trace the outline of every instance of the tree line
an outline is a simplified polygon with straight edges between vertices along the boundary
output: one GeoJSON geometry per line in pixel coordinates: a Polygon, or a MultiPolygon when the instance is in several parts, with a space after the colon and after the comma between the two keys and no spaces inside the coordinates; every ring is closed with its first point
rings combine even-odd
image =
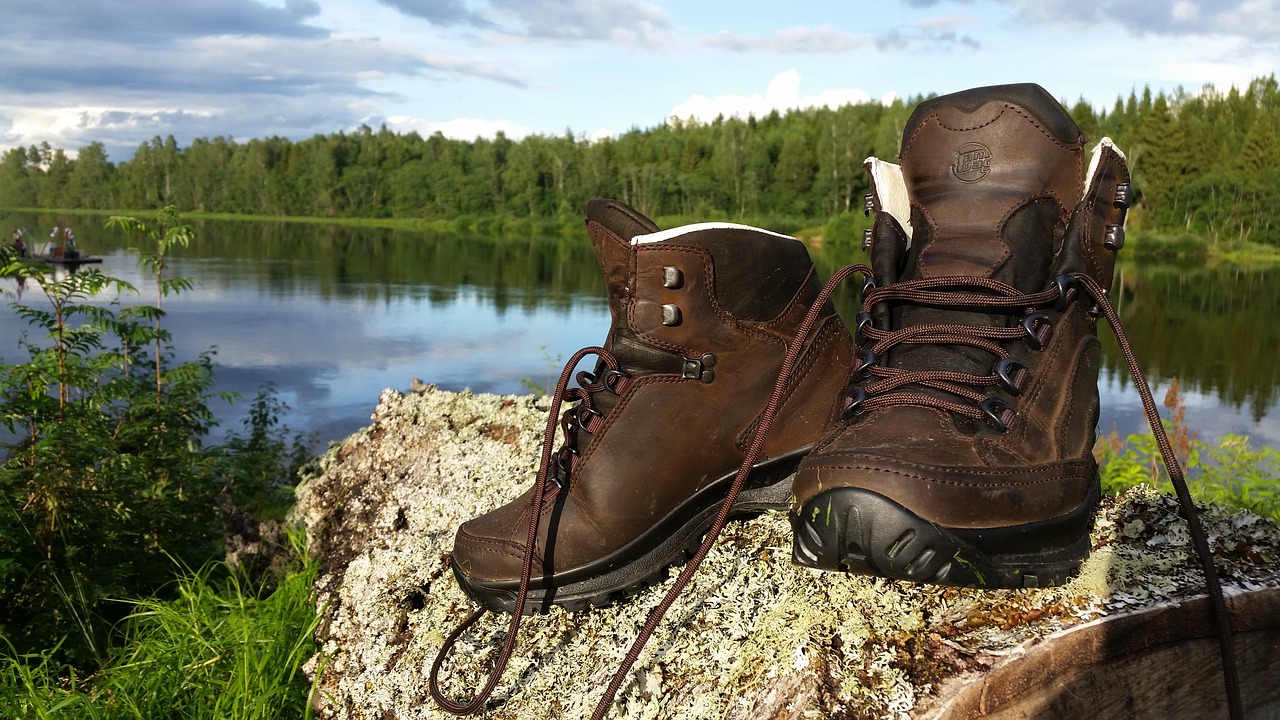
{"type": "MultiPolygon", "coordinates": [[[[74,158],[46,144],[8,150],[0,160],[0,207],[149,210],[175,204],[187,211],[282,216],[448,220],[493,217],[576,220],[587,199],[598,194],[618,198],[655,217],[750,219],[795,227],[820,223],[859,209],[868,185],[860,166],[867,155],[895,158],[905,120],[923,96],[886,104],[875,102],[703,122],[681,120],[596,141],[570,133],[467,141],[366,127],[298,141],[271,137],[240,142],[228,137],[202,138],[181,149],[172,136],[142,143],[130,160],[112,164],[98,141],[79,149],[74,158]]],[[[1274,76],[1255,79],[1244,89],[1130,93],[1108,109],[1096,109],[1082,100],[1067,108],[1091,140],[1107,134],[1128,154],[1139,192],[1138,223],[1152,230],[1218,240],[1244,240],[1280,246],[1280,233],[1270,210],[1280,205],[1280,95],[1274,76]]]]}

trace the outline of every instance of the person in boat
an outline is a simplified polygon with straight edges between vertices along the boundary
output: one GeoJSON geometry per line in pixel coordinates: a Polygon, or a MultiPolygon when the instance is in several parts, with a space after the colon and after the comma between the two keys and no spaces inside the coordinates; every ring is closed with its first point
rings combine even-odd
{"type": "Polygon", "coordinates": [[[20,229],[15,228],[13,235],[13,247],[17,250],[19,257],[27,257],[27,247],[20,229]]]}
{"type": "Polygon", "coordinates": [[[65,247],[64,257],[71,259],[75,259],[79,257],[79,253],[75,241],[74,233],[70,227],[64,229],[65,247]]]}

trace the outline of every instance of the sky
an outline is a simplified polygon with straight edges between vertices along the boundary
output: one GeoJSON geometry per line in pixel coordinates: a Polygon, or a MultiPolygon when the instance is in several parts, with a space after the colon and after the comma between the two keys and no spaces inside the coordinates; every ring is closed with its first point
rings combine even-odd
{"type": "Polygon", "coordinates": [[[658,126],[674,117],[714,117],[950,92],[1000,82],[1036,82],[1067,103],[1083,99],[1104,110],[1133,91],[1244,87],[1251,79],[1276,73],[1280,60],[1280,0],[895,0],[683,0],[0,0],[0,151],[44,142],[72,153],[91,142],[102,142],[113,161],[127,160],[140,143],[172,134],[183,148],[195,138],[224,136],[239,142],[270,136],[301,139],[371,126],[472,140],[501,131],[516,139],[532,134],[596,137],[658,126]]]}

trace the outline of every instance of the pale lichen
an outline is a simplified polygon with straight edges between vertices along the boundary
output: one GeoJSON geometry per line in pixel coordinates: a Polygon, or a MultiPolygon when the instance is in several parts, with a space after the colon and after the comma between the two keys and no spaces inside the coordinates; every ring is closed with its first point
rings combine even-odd
{"type": "MultiPolygon", "coordinates": [[[[820,573],[790,564],[790,527],[781,513],[731,523],[646,648],[614,706],[614,718],[909,718],[948,677],[980,669],[989,657],[1083,621],[1201,592],[1203,583],[1174,500],[1145,487],[1105,502],[1094,527],[1094,553],[1075,580],[1063,587],[1017,591],[981,591],[915,585],[859,576],[820,573]]],[[[299,488],[296,514],[323,566],[317,585],[323,651],[307,666],[318,686],[316,706],[322,718],[445,718],[427,694],[427,674],[445,635],[473,609],[452,578],[447,559],[457,525],[521,494],[533,479],[547,409],[532,397],[448,393],[430,387],[412,395],[386,391],[368,427],[329,450],[299,488]]],[[[615,607],[577,613],[558,610],[524,620],[518,649],[483,718],[586,718],[648,614],[671,585],[670,579],[615,607]]],[[[1271,520],[1206,507],[1203,516],[1226,580],[1238,589],[1280,585],[1280,532],[1271,520]]],[[[480,687],[503,639],[509,617],[489,615],[464,635],[443,674],[445,692],[460,699],[480,687]]]]}

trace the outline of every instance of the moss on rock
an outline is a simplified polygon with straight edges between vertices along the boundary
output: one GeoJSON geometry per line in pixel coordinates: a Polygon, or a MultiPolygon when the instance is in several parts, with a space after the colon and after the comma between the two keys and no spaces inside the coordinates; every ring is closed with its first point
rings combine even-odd
{"type": "MultiPolygon", "coordinates": [[[[1202,583],[1174,500],[1145,487],[1104,502],[1094,529],[1094,552],[1074,581],[1062,587],[1014,591],[986,591],[925,586],[851,575],[824,574],[790,564],[790,528],[783,514],[768,514],[731,524],[646,648],[614,706],[615,718],[908,718],[937,703],[931,694],[950,677],[979,671],[1001,652],[1083,621],[1201,593],[1202,583]]],[[[322,650],[307,666],[317,685],[318,716],[331,719],[446,718],[429,697],[426,676],[445,635],[474,609],[449,572],[448,557],[457,525],[522,493],[533,480],[547,409],[533,397],[444,392],[429,386],[411,395],[385,391],[369,426],[329,450],[299,487],[296,514],[323,566],[317,584],[322,650]]],[[[572,718],[587,717],[647,615],[670,586],[670,579],[617,606],[575,614],[557,610],[524,621],[518,649],[483,718],[572,718]]],[[[1280,531],[1273,522],[1253,515],[1205,507],[1203,516],[1226,583],[1253,588],[1280,585],[1280,531]]],[[[443,675],[445,692],[463,698],[480,686],[501,645],[508,618],[489,615],[463,637],[443,675]]]]}

